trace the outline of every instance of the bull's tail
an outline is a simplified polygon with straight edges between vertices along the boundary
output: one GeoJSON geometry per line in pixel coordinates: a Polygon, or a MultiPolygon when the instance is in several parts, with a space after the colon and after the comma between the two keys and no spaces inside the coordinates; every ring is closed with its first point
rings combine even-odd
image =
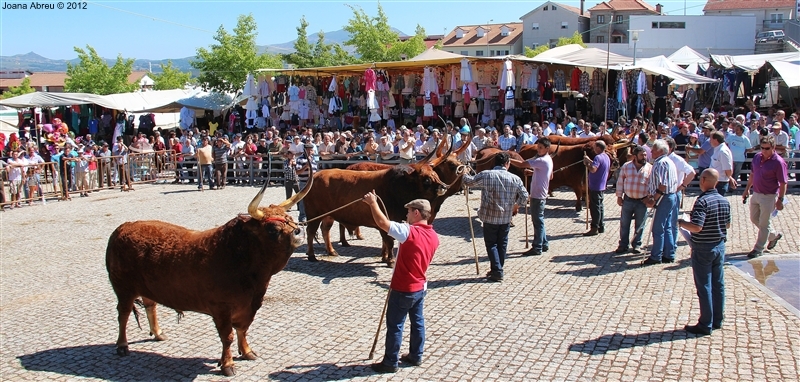
{"type": "Polygon", "coordinates": [[[141,331],[142,329],[140,323],[139,317],[139,313],[137,308],[137,304],[140,308],[146,309],[142,300],[138,298],[134,300],[134,304],[132,308],[132,311],[137,324],[137,325],[141,331]]]}
{"type": "Polygon", "coordinates": [[[176,309],[177,317],[177,323],[180,323],[180,321],[185,315],[183,311],[177,310],[176,309]]]}

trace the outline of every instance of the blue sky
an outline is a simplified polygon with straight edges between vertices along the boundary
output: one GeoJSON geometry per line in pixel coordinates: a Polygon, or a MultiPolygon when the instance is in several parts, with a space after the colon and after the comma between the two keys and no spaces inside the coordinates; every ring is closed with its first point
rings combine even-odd
{"type": "MultiPolygon", "coordinates": [[[[23,10],[0,10],[0,55],[7,56],[34,52],[52,59],[69,59],[77,57],[72,47],[91,45],[104,57],[114,58],[119,54],[126,58],[147,59],[180,58],[193,56],[198,47],[206,47],[214,42],[213,35],[221,24],[229,31],[235,26],[238,15],[252,13],[258,24],[259,34],[257,40],[259,45],[282,43],[294,39],[300,18],[304,15],[309,23],[309,32],[340,30],[347,22],[353,13],[345,4],[360,6],[371,16],[377,13],[377,1],[268,1],[190,1],[88,1],[85,9],[23,10]]],[[[441,34],[459,25],[481,24],[493,19],[495,23],[519,21],[520,17],[542,3],[526,1],[495,1],[447,0],[432,1],[410,0],[383,0],[382,4],[392,26],[412,35],[417,24],[422,25],[428,34],[441,34]]],[[[685,5],[687,14],[700,15],[706,0],[660,0],[665,12],[671,14],[683,14],[685,5]]],[[[564,0],[558,2],[579,8],[579,0],[564,0]]],[[[22,0],[12,1],[0,0],[0,4],[20,3],[31,4],[22,0]]],[[[600,1],[586,0],[586,10],[600,1]]],[[[39,0],[44,3],[57,4],[55,1],[39,0]]]]}

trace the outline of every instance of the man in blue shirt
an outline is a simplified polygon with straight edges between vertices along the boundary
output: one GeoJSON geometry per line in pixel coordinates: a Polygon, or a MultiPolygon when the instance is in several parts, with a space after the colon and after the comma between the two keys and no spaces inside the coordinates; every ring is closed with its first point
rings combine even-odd
{"type": "Polygon", "coordinates": [[[590,211],[591,219],[591,229],[582,236],[594,236],[605,231],[603,221],[604,216],[603,205],[603,194],[606,188],[610,165],[610,157],[605,153],[606,145],[601,139],[594,142],[593,150],[596,157],[592,160],[584,153],[583,162],[588,169],[588,173],[589,203],[588,207],[590,211]]]}
{"type": "Polygon", "coordinates": [[[730,203],[715,190],[719,177],[718,171],[711,169],[707,169],[700,175],[700,187],[703,192],[697,199],[691,212],[690,220],[679,220],[680,227],[691,232],[691,261],[695,284],[700,304],[700,316],[697,325],[686,325],[684,330],[690,333],[698,335],[709,335],[715,329],[720,329],[724,316],[724,301],[725,297],[723,264],[725,260],[725,246],[727,231],[731,222],[730,203]]]}

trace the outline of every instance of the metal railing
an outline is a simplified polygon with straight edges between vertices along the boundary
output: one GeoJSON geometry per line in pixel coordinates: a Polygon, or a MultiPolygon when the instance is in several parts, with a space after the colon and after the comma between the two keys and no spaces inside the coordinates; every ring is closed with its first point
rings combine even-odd
{"type": "Polygon", "coordinates": [[[795,45],[800,45],[800,21],[794,20],[788,20],[784,25],[783,30],[784,28],[785,37],[787,40],[791,40],[795,45]]]}

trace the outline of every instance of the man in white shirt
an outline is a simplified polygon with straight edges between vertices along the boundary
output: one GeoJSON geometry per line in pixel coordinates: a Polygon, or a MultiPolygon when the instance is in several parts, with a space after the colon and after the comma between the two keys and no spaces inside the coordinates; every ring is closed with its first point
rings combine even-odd
{"type": "Polygon", "coordinates": [[[411,163],[414,158],[414,155],[416,140],[410,130],[406,129],[401,129],[402,134],[402,138],[398,145],[398,152],[401,164],[406,164],[411,163]]]}
{"type": "Polygon", "coordinates": [[[580,138],[586,138],[595,136],[596,135],[592,132],[591,131],[591,123],[586,121],[582,127],[583,129],[578,136],[580,138]]]}
{"type": "Polygon", "coordinates": [[[475,144],[476,148],[478,151],[484,148],[488,144],[489,140],[489,139],[486,135],[486,131],[484,128],[481,128],[477,129],[476,134],[473,138],[473,143],[475,144]]]}
{"type": "Polygon", "coordinates": [[[380,137],[380,142],[377,151],[380,157],[381,161],[387,161],[391,160],[395,158],[394,145],[389,140],[389,135],[384,135],[380,137]]]}
{"type": "Polygon", "coordinates": [[[713,153],[711,157],[711,161],[710,168],[714,168],[719,173],[719,177],[716,188],[721,196],[725,196],[729,188],[737,188],[737,183],[733,176],[733,156],[725,141],[724,133],[719,131],[715,131],[708,140],[713,148],[713,153]]]}

